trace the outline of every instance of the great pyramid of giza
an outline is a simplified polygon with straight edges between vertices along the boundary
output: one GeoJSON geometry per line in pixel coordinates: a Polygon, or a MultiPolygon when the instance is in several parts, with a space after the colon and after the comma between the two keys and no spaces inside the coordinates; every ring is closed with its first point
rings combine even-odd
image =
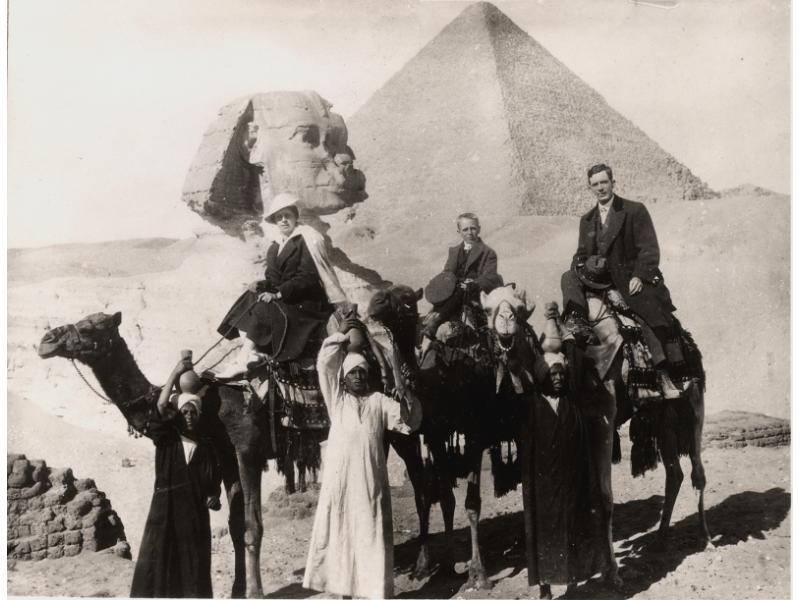
{"type": "Polygon", "coordinates": [[[585,185],[585,168],[600,161],[613,165],[620,195],[647,202],[697,199],[717,194],[612,107],[597,93],[491,3],[471,4],[388,81],[347,122],[359,165],[366,173],[371,199],[357,210],[362,220],[377,221],[393,215],[440,219],[439,211],[473,210],[499,216],[580,214],[592,206],[585,185]]]}

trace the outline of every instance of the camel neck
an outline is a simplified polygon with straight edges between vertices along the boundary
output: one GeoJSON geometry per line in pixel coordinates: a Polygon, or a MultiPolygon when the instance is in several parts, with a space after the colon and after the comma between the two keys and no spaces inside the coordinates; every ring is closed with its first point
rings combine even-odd
{"type": "Polygon", "coordinates": [[[147,379],[139,368],[125,341],[121,338],[117,338],[112,344],[109,352],[98,359],[87,361],[87,365],[91,368],[96,378],[106,395],[117,407],[129,422],[138,429],[142,426],[146,420],[150,402],[145,401],[154,387],[147,379]]]}

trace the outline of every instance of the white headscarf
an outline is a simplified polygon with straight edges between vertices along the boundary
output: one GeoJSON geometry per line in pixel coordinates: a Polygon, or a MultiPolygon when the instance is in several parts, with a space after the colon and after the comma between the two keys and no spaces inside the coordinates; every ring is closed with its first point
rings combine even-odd
{"type": "Polygon", "coordinates": [[[561,364],[559,365],[565,366],[565,358],[562,353],[544,352],[544,359],[550,368],[551,367],[556,364],[561,364]]]}
{"type": "Polygon", "coordinates": [[[350,352],[346,356],[342,365],[342,375],[345,376],[352,370],[357,367],[362,367],[365,371],[369,371],[369,365],[366,359],[362,354],[350,352]]]}
{"type": "Polygon", "coordinates": [[[201,413],[202,401],[198,395],[185,392],[178,394],[176,401],[176,407],[179,412],[185,404],[190,403],[196,408],[198,415],[201,413]]]}

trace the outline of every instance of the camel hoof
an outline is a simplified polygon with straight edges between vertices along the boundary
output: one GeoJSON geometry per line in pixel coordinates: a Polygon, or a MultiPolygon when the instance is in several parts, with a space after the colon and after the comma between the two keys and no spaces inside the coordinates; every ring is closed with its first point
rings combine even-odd
{"type": "Polygon", "coordinates": [[[550,584],[543,584],[539,586],[539,596],[540,600],[552,600],[553,597],[550,584]]]}
{"type": "Polygon", "coordinates": [[[604,578],[604,583],[610,588],[617,591],[622,589],[624,585],[623,580],[617,572],[607,574],[604,578]]]}
{"type": "Polygon", "coordinates": [[[416,563],[411,575],[411,578],[417,580],[422,580],[427,578],[431,575],[429,551],[427,546],[423,545],[420,549],[416,563]]]}
{"type": "Polygon", "coordinates": [[[469,572],[469,577],[467,583],[467,588],[478,590],[492,590],[492,585],[487,577],[484,568],[474,568],[470,565],[469,572]]]}

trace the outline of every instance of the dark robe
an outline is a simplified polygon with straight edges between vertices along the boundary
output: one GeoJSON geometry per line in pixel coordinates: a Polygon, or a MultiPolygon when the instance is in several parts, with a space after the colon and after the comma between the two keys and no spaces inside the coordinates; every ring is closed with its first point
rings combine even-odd
{"type": "Polygon", "coordinates": [[[156,446],[154,491],[134,572],[130,596],[135,597],[185,597],[212,598],[211,569],[211,537],[209,511],[206,504],[208,496],[220,496],[220,473],[212,445],[203,438],[199,438],[191,459],[187,464],[176,418],[164,421],[155,419],[149,423],[148,435],[156,446]]]}
{"type": "Polygon", "coordinates": [[[257,293],[247,291],[240,296],[223,319],[218,329],[219,333],[229,339],[235,339],[243,330],[258,348],[279,362],[293,360],[304,354],[306,348],[317,349],[326,334],[326,324],[333,310],[327,298],[313,259],[301,235],[296,235],[288,240],[279,253],[277,242],[268,248],[265,278],[257,282],[257,293]],[[281,299],[266,303],[257,301],[258,295],[263,292],[281,293],[281,299]]]}
{"type": "Polygon", "coordinates": [[[575,403],[565,396],[560,399],[557,414],[542,394],[531,395],[526,434],[521,436],[522,445],[521,449],[526,548],[529,585],[552,584],[565,584],[585,580],[603,569],[604,534],[600,517],[600,500],[599,487],[591,467],[590,450],[581,413],[575,403]]]}

